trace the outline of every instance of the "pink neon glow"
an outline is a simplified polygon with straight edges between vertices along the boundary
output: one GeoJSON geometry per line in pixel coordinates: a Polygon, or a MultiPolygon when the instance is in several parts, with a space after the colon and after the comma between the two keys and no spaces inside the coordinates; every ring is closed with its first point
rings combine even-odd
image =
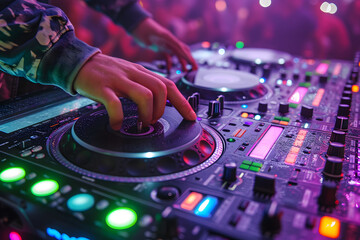
{"type": "Polygon", "coordinates": [[[327,71],[329,67],[330,66],[326,63],[322,63],[318,65],[315,71],[317,72],[315,73],[321,74],[325,74],[327,71]]]}
{"type": "Polygon", "coordinates": [[[293,103],[299,104],[300,103],[307,92],[308,90],[308,88],[304,87],[298,87],[292,95],[288,100],[288,102],[293,103]]]}
{"type": "Polygon", "coordinates": [[[9,235],[9,239],[12,240],[22,240],[22,237],[16,232],[11,232],[9,235]]]}
{"type": "Polygon", "coordinates": [[[256,145],[251,152],[249,156],[252,157],[261,159],[265,159],[265,158],[274,145],[281,134],[284,128],[275,126],[271,126],[256,145]]]}
{"type": "Polygon", "coordinates": [[[340,74],[342,66],[341,63],[337,63],[334,68],[333,72],[333,76],[338,76],[340,74]]]}

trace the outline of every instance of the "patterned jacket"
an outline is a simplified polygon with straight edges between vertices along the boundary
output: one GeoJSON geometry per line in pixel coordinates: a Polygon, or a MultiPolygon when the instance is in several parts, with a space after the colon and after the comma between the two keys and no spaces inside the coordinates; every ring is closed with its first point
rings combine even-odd
{"type": "MultiPolygon", "coordinates": [[[[57,85],[68,92],[74,94],[73,85],[73,81],[83,64],[92,56],[101,50],[90,46],[75,37],[73,26],[63,11],[56,7],[34,0],[0,0],[0,70],[11,75],[25,78],[36,83],[57,85]]],[[[93,8],[106,14],[116,23],[123,26],[130,33],[144,19],[150,15],[138,5],[136,0],[84,0],[88,5],[93,8]]],[[[2,84],[0,81],[0,89],[2,84]]]]}

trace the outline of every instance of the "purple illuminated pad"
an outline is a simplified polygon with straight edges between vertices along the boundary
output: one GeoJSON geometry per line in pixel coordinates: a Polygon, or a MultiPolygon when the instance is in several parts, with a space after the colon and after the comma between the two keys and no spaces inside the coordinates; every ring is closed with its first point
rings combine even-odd
{"type": "Polygon", "coordinates": [[[265,159],[265,158],[281,134],[284,128],[275,126],[271,126],[259,141],[257,141],[256,145],[252,150],[249,156],[252,157],[261,159],[265,159]]]}
{"type": "Polygon", "coordinates": [[[288,100],[288,102],[293,103],[299,104],[300,103],[307,92],[308,90],[308,88],[304,87],[298,87],[288,100]]]}

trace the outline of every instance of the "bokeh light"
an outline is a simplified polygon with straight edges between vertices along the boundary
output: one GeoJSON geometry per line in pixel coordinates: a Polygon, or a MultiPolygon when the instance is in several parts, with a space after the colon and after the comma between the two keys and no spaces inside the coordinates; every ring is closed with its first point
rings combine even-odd
{"type": "Polygon", "coordinates": [[[270,6],[272,2],[270,1],[272,0],[259,0],[259,4],[263,7],[266,8],[270,6]]]}
{"type": "Polygon", "coordinates": [[[227,6],[226,2],[223,0],[217,0],[215,3],[215,7],[217,11],[221,12],[226,10],[227,6]]]}

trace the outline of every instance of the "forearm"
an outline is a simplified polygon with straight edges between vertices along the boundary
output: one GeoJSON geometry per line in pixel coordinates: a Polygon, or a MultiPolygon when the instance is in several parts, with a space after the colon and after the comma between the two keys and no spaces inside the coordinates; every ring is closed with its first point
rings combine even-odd
{"type": "Polygon", "coordinates": [[[80,68],[98,49],[89,46],[75,38],[72,25],[64,13],[58,8],[48,5],[39,3],[33,0],[16,0],[14,1],[5,1],[0,4],[0,15],[2,16],[0,20],[0,70],[16,76],[24,77],[33,82],[45,84],[54,84],[70,92],[74,93],[72,89],[72,83],[76,75],[80,68]]]}

